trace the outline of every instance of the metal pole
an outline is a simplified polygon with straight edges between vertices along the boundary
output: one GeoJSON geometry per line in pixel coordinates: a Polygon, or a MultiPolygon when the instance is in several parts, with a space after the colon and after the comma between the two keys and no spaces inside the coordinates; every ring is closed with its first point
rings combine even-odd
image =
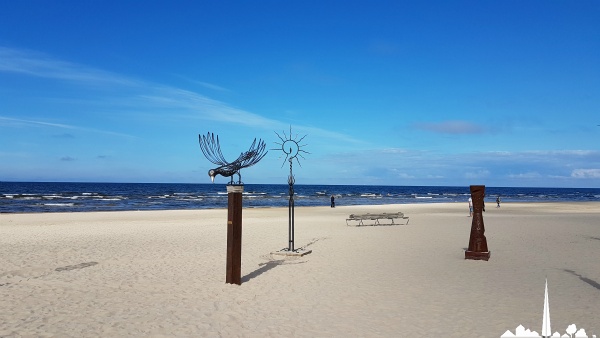
{"type": "Polygon", "coordinates": [[[228,210],[227,233],[227,251],[226,274],[226,283],[241,285],[241,256],[242,234],[242,196],[244,185],[227,185],[228,201],[228,210]]]}
{"type": "Polygon", "coordinates": [[[290,195],[288,203],[288,229],[289,233],[288,240],[288,249],[289,251],[293,251],[293,244],[292,231],[293,233],[292,226],[292,189],[290,177],[288,178],[289,188],[289,195],[290,195]]]}
{"type": "MultiPolygon", "coordinates": [[[[292,199],[291,197],[292,205],[292,246],[290,251],[294,251],[294,189],[292,185],[292,199]]],[[[294,179],[292,176],[292,180],[294,179]]]]}
{"type": "Polygon", "coordinates": [[[289,246],[288,250],[293,253],[294,249],[294,186],[293,188],[294,182],[294,178],[292,170],[292,158],[289,159],[290,165],[290,174],[288,178],[289,190],[289,204],[288,208],[289,214],[289,246]]]}

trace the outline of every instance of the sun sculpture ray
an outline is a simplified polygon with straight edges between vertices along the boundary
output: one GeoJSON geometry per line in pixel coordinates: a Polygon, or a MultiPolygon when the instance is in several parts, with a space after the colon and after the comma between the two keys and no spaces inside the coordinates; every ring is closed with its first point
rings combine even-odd
{"type": "Polygon", "coordinates": [[[240,170],[254,165],[257,163],[267,154],[265,141],[255,138],[248,151],[242,152],[237,159],[231,162],[227,161],[222,154],[218,135],[209,132],[207,135],[199,135],[199,142],[201,150],[205,157],[211,162],[219,166],[219,167],[209,170],[208,174],[213,183],[215,178],[218,174],[224,177],[231,177],[229,184],[242,184],[240,170]],[[237,174],[238,178],[237,182],[234,181],[234,175],[237,174]]]}

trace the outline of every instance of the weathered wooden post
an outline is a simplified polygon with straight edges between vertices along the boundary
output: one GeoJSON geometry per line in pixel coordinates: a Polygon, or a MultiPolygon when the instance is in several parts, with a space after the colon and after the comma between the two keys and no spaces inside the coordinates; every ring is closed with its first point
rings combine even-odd
{"type": "Polygon", "coordinates": [[[487,246],[487,241],[484,233],[485,231],[483,219],[483,211],[485,211],[484,199],[485,193],[485,186],[481,185],[471,185],[470,188],[471,196],[473,203],[473,216],[468,249],[465,252],[465,259],[482,260],[489,260],[490,256],[490,253],[487,246]]]}
{"type": "Polygon", "coordinates": [[[248,151],[241,153],[237,159],[231,162],[226,161],[220,149],[219,137],[209,132],[206,136],[199,134],[199,142],[201,151],[208,160],[220,166],[209,170],[208,175],[214,183],[215,176],[231,177],[230,181],[227,185],[228,201],[227,240],[226,283],[241,285],[241,254],[242,224],[242,201],[243,185],[240,170],[254,165],[260,161],[267,153],[264,141],[254,139],[248,151]],[[234,175],[238,175],[238,181],[234,181],[234,175]]]}
{"type": "Polygon", "coordinates": [[[242,195],[244,186],[241,184],[237,185],[227,185],[228,201],[227,235],[227,252],[226,275],[226,283],[241,285],[241,264],[242,230],[242,195]]]}

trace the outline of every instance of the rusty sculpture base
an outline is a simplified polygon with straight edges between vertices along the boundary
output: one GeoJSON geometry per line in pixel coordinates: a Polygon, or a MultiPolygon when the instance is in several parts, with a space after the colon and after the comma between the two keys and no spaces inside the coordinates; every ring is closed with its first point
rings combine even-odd
{"type": "Polygon", "coordinates": [[[228,209],[227,232],[227,252],[226,275],[226,283],[241,285],[241,260],[242,228],[242,201],[243,185],[227,185],[228,199],[228,209]]]}
{"type": "Polygon", "coordinates": [[[465,250],[465,259],[478,260],[485,260],[485,261],[489,260],[491,253],[492,252],[481,252],[471,251],[467,250],[466,252],[465,250]]]}
{"type": "Polygon", "coordinates": [[[485,211],[484,199],[485,193],[485,186],[479,185],[472,185],[470,188],[473,205],[473,216],[468,249],[465,252],[465,259],[482,260],[488,261],[490,257],[490,253],[487,246],[487,241],[484,233],[485,231],[483,219],[483,211],[485,211]]]}

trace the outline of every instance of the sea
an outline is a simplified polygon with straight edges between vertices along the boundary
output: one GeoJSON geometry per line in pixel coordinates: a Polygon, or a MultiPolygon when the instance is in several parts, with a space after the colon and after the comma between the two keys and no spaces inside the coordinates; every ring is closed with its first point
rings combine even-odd
{"type": "MultiPolygon", "coordinates": [[[[225,184],[133,183],[75,183],[53,182],[0,182],[0,213],[35,213],[146,210],[182,210],[227,208],[228,199],[225,184]]],[[[467,202],[470,192],[468,186],[378,186],[356,185],[294,185],[294,196],[293,201],[295,206],[330,206],[330,196],[335,196],[336,206],[351,205],[381,205],[390,204],[467,202]]],[[[518,187],[486,187],[485,203],[494,203],[499,195],[502,202],[567,202],[600,201],[600,188],[540,188],[518,187]]],[[[286,184],[245,184],[243,195],[243,208],[287,207],[290,202],[290,187],[286,184]]]]}

